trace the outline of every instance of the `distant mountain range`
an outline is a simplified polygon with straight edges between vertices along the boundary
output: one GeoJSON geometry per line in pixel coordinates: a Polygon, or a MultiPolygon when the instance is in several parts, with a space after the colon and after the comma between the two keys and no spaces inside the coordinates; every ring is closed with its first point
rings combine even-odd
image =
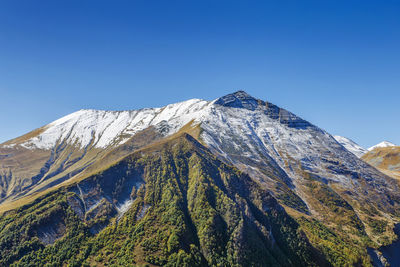
{"type": "Polygon", "coordinates": [[[266,101],[254,98],[242,90],[211,101],[194,99],[162,107],[128,111],[81,110],[0,145],[0,229],[0,265],[40,265],[45,262],[57,265],[109,265],[224,266],[319,266],[372,265],[366,247],[377,248],[396,239],[393,228],[400,218],[400,188],[395,176],[382,168],[397,171],[398,158],[394,157],[389,163],[381,164],[371,153],[382,147],[381,145],[369,152],[347,138],[332,135],[286,110],[266,101]]]}

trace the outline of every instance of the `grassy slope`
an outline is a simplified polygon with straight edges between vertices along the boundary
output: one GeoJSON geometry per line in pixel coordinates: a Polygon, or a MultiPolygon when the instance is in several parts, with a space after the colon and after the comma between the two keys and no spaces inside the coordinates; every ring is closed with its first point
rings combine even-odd
{"type": "Polygon", "coordinates": [[[400,146],[396,146],[394,147],[376,148],[373,150],[368,152],[361,158],[366,162],[375,167],[382,172],[400,181],[400,146]]]}

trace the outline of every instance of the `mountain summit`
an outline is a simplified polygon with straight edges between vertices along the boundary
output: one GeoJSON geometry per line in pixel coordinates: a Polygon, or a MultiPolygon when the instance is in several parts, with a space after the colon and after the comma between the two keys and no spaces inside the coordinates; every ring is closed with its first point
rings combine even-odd
{"type": "MultiPolygon", "coordinates": [[[[259,235],[260,247],[270,248],[277,241],[279,251],[269,252],[277,265],[291,265],[295,260],[309,261],[308,241],[321,255],[317,261],[339,266],[370,262],[365,247],[377,247],[394,239],[392,227],[399,218],[400,190],[397,182],[358,158],[350,148],[322,129],[286,110],[268,102],[256,99],[242,90],[211,101],[193,99],[161,107],[127,111],[80,110],[24,135],[0,145],[0,211],[11,211],[39,199],[51,206],[51,200],[66,194],[71,197],[58,203],[67,210],[59,211],[62,216],[77,216],[94,238],[110,232],[109,224],[130,216],[129,223],[135,225],[148,215],[154,218],[141,225],[147,229],[157,229],[162,226],[166,217],[157,217],[153,209],[182,214],[187,230],[179,230],[166,247],[159,247],[137,235],[139,247],[130,243],[130,247],[138,251],[154,250],[154,254],[145,253],[149,258],[138,257],[139,262],[161,265],[171,262],[168,258],[182,249],[205,264],[215,265],[219,262],[234,262],[225,256],[231,250],[247,257],[251,256],[235,247],[214,249],[205,239],[199,239],[197,229],[207,232],[206,237],[218,240],[240,239],[259,235]],[[281,210],[290,214],[290,233],[302,231],[307,238],[302,248],[288,244],[281,231],[271,227],[278,227],[269,220],[271,210],[281,210]],[[181,150],[163,149],[184,135],[192,144],[177,145],[181,150]],[[189,195],[197,193],[205,201],[186,210],[189,195]],[[279,255],[291,255],[305,252],[304,257],[292,257],[290,262],[275,261],[279,255]],[[210,205],[207,214],[216,214],[209,220],[204,221],[201,208],[210,205]],[[245,214],[234,221],[230,221],[231,213],[245,214]],[[164,206],[173,199],[181,203],[176,206],[164,206]],[[156,191],[167,182],[172,184],[162,192],[156,191]],[[263,202],[260,197],[267,194],[274,200],[263,202]],[[194,149],[194,145],[202,148],[194,155],[187,151],[194,149]],[[136,155],[129,162],[123,161],[132,154],[136,155]],[[64,190],[62,195],[51,195],[58,190],[64,190]],[[167,173],[170,179],[166,179],[158,173],[167,173]],[[191,241],[195,250],[189,253],[191,241]],[[214,226],[221,230],[216,236],[214,226]],[[259,195],[254,195],[251,190],[257,190],[259,195]],[[150,257],[157,254],[157,261],[150,257]],[[236,173],[245,173],[247,178],[236,173]]],[[[40,238],[49,235],[40,242],[51,243],[63,237],[65,222],[60,220],[53,228],[39,224],[31,234],[40,238]]],[[[275,220],[287,220],[284,213],[275,220]]],[[[20,214],[32,216],[29,209],[20,214]]],[[[251,262],[236,257],[237,262],[251,262]]],[[[148,232],[144,237],[157,238],[148,232]]],[[[228,247],[236,244],[223,241],[228,247]]]]}
{"type": "Polygon", "coordinates": [[[250,110],[254,110],[259,106],[260,102],[260,101],[254,98],[248,94],[244,91],[237,91],[237,92],[230,94],[227,95],[217,99],[214,104],[216,104],[228,107],[239,108],[244,108],[250,110]]]}
{"type": "Polygon", "coordinates": [[[368,147],[368,151],[371,151],[376,148],[380,148],[387,147],[396,146],[396,145],[390,142],[386,141],[383,141],[379,143],[378,144],[373,146],[369,148],[368,147]]]}

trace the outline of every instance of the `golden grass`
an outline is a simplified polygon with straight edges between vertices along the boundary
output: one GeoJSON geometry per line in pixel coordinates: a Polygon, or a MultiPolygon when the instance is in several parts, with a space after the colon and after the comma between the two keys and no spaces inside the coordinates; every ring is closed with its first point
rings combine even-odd
{"type": "Polygon", "coordinates": [[[374,150],[370,151],[363,155],[361,159],[371,165],[375,167],[380,171],[389,176],[396,179],[396,180],[400,181],[400,150],[400,146],[393,146],[395,147],[375,148],[374,150]],[[394,169],[389,168],[395,166],[398,165],[399,167],[394,169]]]}
{"type": "Polygon", "coordinates": [[[8,141],[5,142],[4,145],[11,144],[20,144],[25,142],[34,137],[39,135],[44,132],[47,128],[48,127],[45,126],[38,128],[26,134],[8,141]]]}

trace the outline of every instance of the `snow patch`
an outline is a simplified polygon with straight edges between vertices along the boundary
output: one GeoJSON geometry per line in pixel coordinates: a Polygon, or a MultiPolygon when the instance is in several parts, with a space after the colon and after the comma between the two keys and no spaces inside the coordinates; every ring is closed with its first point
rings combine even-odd
{"type": "Polygon", "coordinates": [[[133,200],[132,199],[128,199],[126,200],[120,205],[116,205],[116,208],[120,216],[121,215],[122,215],[128,211],[130,207],[133,203],[133,200]]]}

